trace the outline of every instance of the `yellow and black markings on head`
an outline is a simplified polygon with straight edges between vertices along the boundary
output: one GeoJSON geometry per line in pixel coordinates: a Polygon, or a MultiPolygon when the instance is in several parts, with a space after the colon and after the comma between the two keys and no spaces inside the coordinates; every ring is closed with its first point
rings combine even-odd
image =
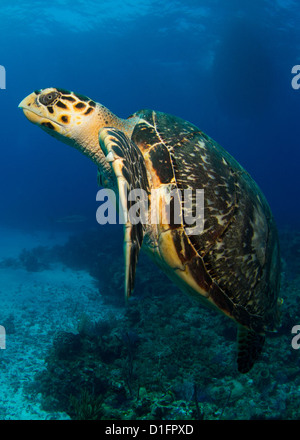
{"type": "MultiPolygon", "coordinates": [[[[61,124],[69,124],[71,120],[71,116],[78,115],[82,116],[91,114],[96,106],[95,102],[89,98],[83,95],[74,93],[65,89],[58,88],[46,91],[44,90],[37,90],[34,92],[37,96],[36,101],[36,105],[42,105],[47,108],[48,112],[61,124]]],[[[52,123],[47,121],[48,122],[42,122],[41,125],[55,131],[55,127],[52,123]]]]}

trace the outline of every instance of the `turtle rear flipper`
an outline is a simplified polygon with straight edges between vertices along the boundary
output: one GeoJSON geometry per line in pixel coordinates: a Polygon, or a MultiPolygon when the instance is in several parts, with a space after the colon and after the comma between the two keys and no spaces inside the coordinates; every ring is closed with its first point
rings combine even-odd
{"type": "Polygon", "coordinates": [[[135,190],[139,191],[139,196],[145,199],[139,201],[139,207],[144,202],[148,202],[148,195],[150,191],[144,159],[142,154],[135,144],[121,131],[113,128],[104,128],[99,131],[99,140],[100,146],[106,157],[106,160],[110,163],[116,179],[125,225],[124,243],[125,261],[125,292],[126,298],[129,298],[134,285],[136,266],[140,249],[142,245],[144,232],[144,226],[142,221],[134,222],[130,215],[130,209],[133,205],[133,201],[128,196],[131,190],[135,190]]]}
{"type": "Polygon", "coordinates": [[[241,373],[245,373],[249,372],[260,355],[265,341],[265,336],[261,334],[255,332],[244,327],[239,325],[238,328],[238,357],[237,361],[238,365],[238,371],[241,373]]]}

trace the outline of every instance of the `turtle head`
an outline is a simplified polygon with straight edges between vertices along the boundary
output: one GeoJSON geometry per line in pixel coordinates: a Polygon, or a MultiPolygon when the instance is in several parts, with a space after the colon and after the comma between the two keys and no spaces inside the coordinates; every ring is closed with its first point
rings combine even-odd
{"type": "MultiPolygon", "coordinates": [[[[98,149],[98,133],[103,123],[99,114],[99,107],[102,107],[86,96],[80,95],[67,90],[56,88],[47,88],[42,90],[37,90],[22,100],[19,106],[23,111],[28,120],[39,126],[51,135],[68,144],[72,145],[81,150],[86,150],[90,144],[91,149],[96,146],[98,149]]],[[[82,151],[87,153],[89,151],[82,151]]]]}
{"type": "Polygon", "coordinates": [[[83,95],[59,88],[48,88],[40,90],[36,90],[21,101],[19,106],[23,111],[28,120],[37,125],[50,134],[63,142],[73,146],[85,154],[95,162],[98,166],[102,164],[105,167],[109,166],[105,161],[104,155],[99,145],[98,135],[101,128],[108,126],[117,128],[123,131],[130,137],[136,121],[134,118],[126,120],[119,118],[104,106],[83,95]]]}

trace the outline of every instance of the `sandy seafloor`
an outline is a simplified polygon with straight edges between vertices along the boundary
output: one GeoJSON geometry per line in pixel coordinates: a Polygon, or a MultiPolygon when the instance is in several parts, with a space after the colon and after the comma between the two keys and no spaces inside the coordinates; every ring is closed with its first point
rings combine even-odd
{"type": "MultiPolygon", "coordinates": [[[[63,330],[77,333],[77,321],[83,312],[87,314],[93,319],[97,320],[106,314],[108,307],[110,311],[114,307],[102,305],[101,296],[93,278],[86,271],[74,271],[60,264],[51,265],[51,269],[37,272],[30,272],[22,268],[0,268],[0,324],[12,314],[14,318],[15,332],[6,335],[6,349],[0,350],[0,420],[24,420],[71,419],[67,414],[46,412],[41,409],[41,398],[39,394],[31,401],[23,392],[23,387],[33,381],[35,374],[45,368],[44,363],[45,354],[52,344],[54,332],[63,330]]],[[[4,258],[17,258],[23,249],[29,249],[39,246],[51,246],[64,243],[68,236],[63,234],[54,240],[49,238],[49,233],[26,234],[16,230],[0,229],[1,240],[0,261],[4,258]]]]}

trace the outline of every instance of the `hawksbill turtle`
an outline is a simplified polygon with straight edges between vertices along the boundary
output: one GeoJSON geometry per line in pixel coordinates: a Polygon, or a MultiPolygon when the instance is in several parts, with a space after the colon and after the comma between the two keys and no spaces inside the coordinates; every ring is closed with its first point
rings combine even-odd
{"type": "Polygon", "coordinates": [[[250,370],[261,352],[267,331],[276,331],[280,321],[279,305],[281,301],[278,297],[280,285],[280,257],[277,230],[269,205],[256,183],[234,158],[212,139],[192,124],[175,116],[153,110],[140,110],[127,119],[120,119],[104,106],[85,96],[60,88],[47,88],[30,93],[19,105],[28,119],[56,138],[75,147],[90,158],[97,165],[100,186],[111,188],[119,194],[124,215],[128,213],[133,204],[126,197],[128,190],[139,189],[145,194],[150,205],[155,205],[155,222],[133,222],[127,215],[125,225],[125,288],[127,298],[133,289],[136,266],[141,246],[181,289],[223,313],[238,324],[238,370],[243,374],[250,370]],[[203,228],[195,234],[183,214],[196,211],[196,197],[192,196],[189,204],[175,195],[187,189],[204,189],[204,215],[203,228]],[[178,200],[181,214],[180,220],[176,222],[165,214],[174,211],[178,200]],[[151,199],[155,189],[156,203],[151,199]]]}

